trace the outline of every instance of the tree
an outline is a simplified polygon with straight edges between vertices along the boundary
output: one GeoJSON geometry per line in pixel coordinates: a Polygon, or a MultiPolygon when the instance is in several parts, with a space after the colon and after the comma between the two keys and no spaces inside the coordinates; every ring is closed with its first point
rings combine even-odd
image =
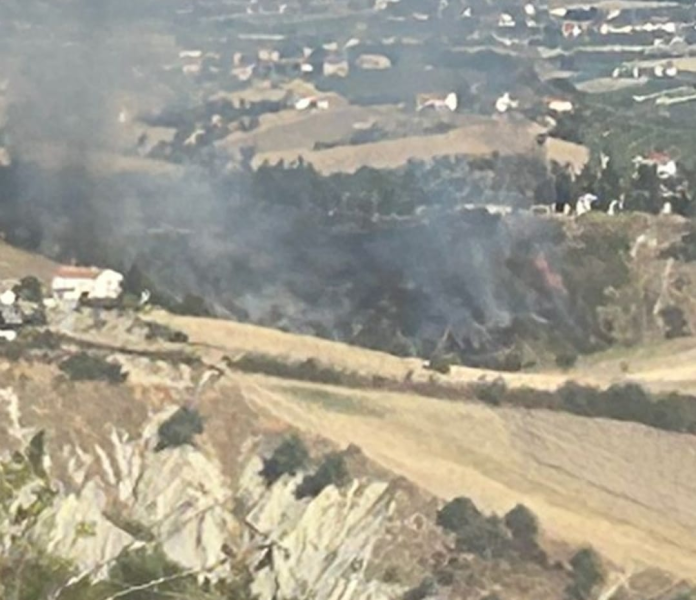
{"type": "Polygon", "coordinates": [[[586,600],[590,595],[593,589],[604,580],[604,570],[600,556],[591,548],[584,548],[577,552],[571,559],[570,564],[572,568],[573,581],[566,590],[568,596],[574,600],[586,600]]]}
{"type": "Polygon", "coordinates": [[[41,283],[35,276],[25,276],[20,281],[13,289],[15,293],[19,298],[28,302],[37,303],[41,303],[43,300],[43,292],[41,283]]]}
{"type": "Polygon", "coordinates": [[[121,365],[110,362],[102,357],[91,355],[85,352],[80,352],[71,356],[60,363],[59,369],[68,375],[72,381],[105,381],[111,383],[121,383],[125,381],[127,377],[127,373],[123,372],[121,365]]]}
{"type": "Polygon", "coordinates": [[[297,488],[295,494],[297,499],[301,499],[307,497],[316,497],[328,486],[333,485],[340,487],[346,484],[349,478],[349,473],[343,453],[333,452],[326,455],[322,463],[314,474],[306,476],[297,488]]]}
{"type": "Polygon", "coordinates": [[[263,467],[260,474],[265,480],[268,486],[273,484],[285,474],[294,475],[305,466],[309,459],[309,454],[306,447],[298,435],[294,434],[287,438],[278,446],[270,457],[264,460],[263,467]]]}
{"type": "Polygon", "coordinates": [[[456,533],[468,526],[471,522],[482,518],[482,515],[471,499],[464,497],[457,497],[450,501],[441,509],[437,512],[436,522],[439,526],[449,531],[456,533]]]}
{"type": "Polygon", "coordinates": [[[159,427],[158,432],[159,440],[155,450],[157,452],[170,448],[193,444],[193,440],[196,435],[203,433],[204,427],[203,420],[198,410],[184,406],[180,408],[163,423],[159,427]]]}
{"type": "Polygon", "coordinates": [[[534,513],[522,504],[518,504],[506,514],[504,520],[514,539],[524,542],[536,541],[538,533],[538,521],[534,513]]]}
{"type": "Polygon", "coordinates": [[[601,172],[597,187],[598,194],[601,202],[605,205],[604,208],[608,208],[610,202],[615,199],[619,199],[623,191],[621,179],[618,172],[614,166],[614,160],[610,157],[604,169],[601,172]]]}

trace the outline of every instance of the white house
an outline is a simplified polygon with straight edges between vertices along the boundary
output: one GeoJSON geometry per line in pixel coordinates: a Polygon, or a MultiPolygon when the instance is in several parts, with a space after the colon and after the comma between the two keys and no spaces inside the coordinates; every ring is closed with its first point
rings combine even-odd
{"type": "Polygon", "coordinates": [[[495,105],[496,110],[500,113],[504,113],[511,109],[516,109],[519,105],[519,101],[511,98],[510,94],[507,92],[496,100],[495,105]]]}
{"type": "Polygon", "coordinates": [[[655,167],[657,176],[663,180],[672,178],[676,176],[678,172],[677,162],[667,154],[662,152],[652,152],[646,157],[638,156],[633,159],[633,164],[637,167],[642,164],[655,167]]]}
{"type": "Polygon", "coordinates": [[[13,306],[15,303],[17,298],[15,293],[12,289],[8,289],[1,294],[0,295],[0,304],[4,306],[13,306]]]}
{"type": "Polygon", "coordinates": [[[334,76],[341,77],[346,77],[349,73],[350,66],[346,58],[338,55],[331,55],[326,58],[323,64],[323,75],[326,77],[334,76]]]}
{"type": "Polygon", "coordinates": [[[57,269],[52,281],[52,289],[54,296],[60,299],[73,300],[78,300],[82,298],[95,299],[116,299],[121,293],[122,289],[123,275],[111,269],[100,269],[93,267],[62,266],[57,269]]]}
{"type": "Polygon", "coordinates": [[[416,110],[421,111],[426,109],[443,110],[448,110],[452,112],[456,112],[458,105],[458,98],[456,92],[451,92],[443,97],[435,94],[418,94],[416,98],[416,110]]]}
{"type": "Polygon", "coordinates": [[[580,216],[592,210],[594,205],[598,200],[597,196],[587,193],[579,197],[576,203],[576,214],[580,216]]]}
{"type": "Polygon", "coordinates": [[[546,101],[548,109],[553,112],[558,113],[566,113],[573,112],[574,107],[571,101],[560,98],[547,98],[546,101]]]}
{"type": "Polygon", "coordinates": [[[202,50],[195,49],[197,50],[184,50],[179,53],[179,59],[200,59],[204,56],[202,50]]]}
{"type": "Polygon", "coordinates": [[[309,96],[307,97],[302,97],[295,101],[294,106],[296,110],[301,111],[312,109],[325,110],[329,109],[330,105],[328,98],[322,98],[315,96],[309,96]]]}
{"type": "Polygon", "coordinates": [[[391,68],[392,64],[391,60],[387,56],[376,54],[361,54],[356,60],[356,66],[365,70],[382,70],[391,68]]]}

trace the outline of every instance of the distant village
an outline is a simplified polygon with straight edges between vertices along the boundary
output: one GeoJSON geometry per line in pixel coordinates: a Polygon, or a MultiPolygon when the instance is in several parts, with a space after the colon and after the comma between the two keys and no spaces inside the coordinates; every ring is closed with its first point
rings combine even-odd
{"type": "MultiPolygon", "coordinates": [[[[336,4],[252,1],[227,4],[215,15],[200,13],[199,21],[202,32],[215,18],[230,24],[230,32],[224,38],[181,33],[164,69],[169,77],[182,78],[201,91],[206,100],[194,110],[173,116],[152,116],[152,126],[138,139],[137,154],[159,160],[179,162],[216,159],[255,165],[300,157],[317,165],[323,164],[324,151],[351,146],[359,156],[359,148],[412,136],[427,140],[465,129],[485,118],[492,133],[484,139],[493,152],[507,152],[505,136],[525,128],[535,131],[539,148],[526,150],[569,169],[572,179],[578,176],[588,159],[605,161],[594,148],[585,148],[574,138],[577,122],[591,120],[595,99],[619,115],[628,110],[646,111],[658,118],[682,110],[695,99],[696,61],[689,56],[696,39],[694,6],[677,3],[568,4],[560,9],[535,0],[522,4],[468,0],[382,0],[336,4]],[[306,15],[315,15],[326,27],[304,27],[306,15]],[[175,125],[167,137],[161,132],[175,125]],[[495,126],[507,133],[495,135],[495,126]],[[346,27],[335,28],[336,19],[346,27]]],[[[658,212],[671,213],[685,188],[677,166],[683,157],[646,136],[625,146],[634,171],[646,166],[657,170],[663,202],[658,212]]],[[[630,208],[621,197],[602,199],[589,192],[564,203],[558,212],[580,214],[598,205],[611,214],[630,208]]],[[[470,149],[463,135],[460,141],[439,152],[466,155],[470,149]]],[[[118,119],[125,125],[133,116],[125,106],[118,119]]],[[[405,153],[391,162],[421,158],[405,153]]],[[[364,166],[373,166],[370,152],[365,150],[364,166]]],[[[195,6],[185,12],[187,18],[197,15],[195,6]]]]}

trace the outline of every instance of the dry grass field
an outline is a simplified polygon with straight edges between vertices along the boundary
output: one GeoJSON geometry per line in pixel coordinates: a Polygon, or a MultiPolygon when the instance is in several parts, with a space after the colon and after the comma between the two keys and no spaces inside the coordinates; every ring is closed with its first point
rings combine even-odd
{"type": "MultiPolygon", "coordinates": [[[[460,401],[449,401],[371,389],[352,389],[296,382],[234,372],[225,377],[222,385],[208,391],[233,412],[247,404],[266,419],[298,428],[343,446],[356,443],[370,459],[443,499],[464,494],[488,510],[501,513],[521,501],[537,513],[547,537],[577,544],[591,543],[622,570],[635,573],[650,565],[696,580],[696,485],[691,473],[696,472],[696,436],[675,434],[635,424],[581,417],[555,412],[491,407],[469,400],[466,383],[500,376],[494,372],[456,367],[449,376],[436,375],[439,382],[461,388],[460,401]]],[[[289,360],[315,358],[338,369],[400,381],[411,371],[414,381],[426,381],[432,374],[416,359],[403,359],[334,342],[225,321],[175,316],[156,310],[145,316],[187,332],[191,339],[188,350],[197,352],[207,363],[219,363],[223,356],[236,357],[246,352],[258,352],[289,360]]],[[[617,350],[582,361],[573,371],[504,374],[509,385],[526,385],[541,389],[554,387],[570,379],[601,385],[632,378],[654,388],[696,392],[692,367],[696,349],[693,339],[682,339],[636,350],[617,350]],[[626,374],[620,364],[628,362],[630,367],[626,374]]],[[[52,271],[52,262],[6,248],[1,255],[6,268],[26,269],[39,275],[52,271]]],[[[41,369],[26,374],[45,378],[41,369]]]]}
{"type": "Polygon", "coordinates": [[[331,439],[341,445],[358,444],[368,457],[444,499],[464,494],[490,511],[503,512],[522,501],[537,513],[547,536],[577,544],[592,544],[620,567],[633,571],[652,564],[678,575],[696,574],[696,508],[693,502],[696,483],[685,475],[696,469],[696,438],[667,433],[635,425],[538,411],[530,412],[512,409],[494,409],[474,403],[439,401],[416,396],[371,392],[352,392],[347,396],[328,387],[279,385],[262,378],[239,377],[245,397],[256,407],[305,431],[331,439]],[[325,403],[317,402],[317,389],[324,393],[325,403]]]}
{"type": "MultiPolygon", "coordinates": [[[[498,373],[455,367],[450,375],[436,377],[462,390],[461,401],[455,402],[375,390],[359,390],[284,381],[263,376],[238,374],[233,376],[247,401],[263,414],[343,445],[356,444],[374,461],[444,499],[466,494],[491,511],[502,512],[522,501],[538,514],[548,537],[577,544],[590,543],[625,571],[636,572],[650,564],[679,575],[696,573],[696,483],[687,475],[696,469],[696,437],[665,432],[640,425],[552,412],[490,407],[467,400],[466,383],[499,377],[498,373]]],[[[312,357],[340,369],[400,380],[411,370],[415,381],[431,377],[418,360],[406,360],[341,344],[238,324],[154,313],[151,317],[186,331],[201,352],[214,356],[259,352],[294,361],[312,357]]],[[[696,390],[692,366],[696,344],[689,339],[663,343],[644,350],[616,351],[588,359],[569,372],[502,374],[510,386],[525,385],[540,389],[554,388],[570,379],[603,386],[631,378],[653,389],[696,390]],[[628,361],[632,368],[625,374],[619,365],[628,361]]]]}
{"type": "MultiPolygon", "coordinates": [[[[542,131],[540,127],[526,123],[514,123],[502,120],[476,118],[472,123],[463,125],[442,134],[412,136],[356,145],[344,145],[322,150],[314,150],[293,140],[290,148],[278,150],[282,145],[274,144],[274,150],[264,150],[262,145],[254,160],[254,165],[258,166],[266,161],[273,164],[283,160],[287,162],[297,160],[300,156],[322,173],[353,172],[364,166],[380,169],[394,168],[404,164],[410,159],[426,161],[436,157],[458,155],[483,156],[496,152],[505,155],[537,153],[536,135],[542,131]]],[[[576,170],[581,169],[588,157],[587,149],[576,144],[551,139],[546,152],[548,160],[572,164],[576,170]]],[[[345,122],[328,112],[326,118],[327,124],[335,120],[334,128],[345,122]]],[[[288,133],[278,129],[273,139],[287,139],[288,133]]]]}

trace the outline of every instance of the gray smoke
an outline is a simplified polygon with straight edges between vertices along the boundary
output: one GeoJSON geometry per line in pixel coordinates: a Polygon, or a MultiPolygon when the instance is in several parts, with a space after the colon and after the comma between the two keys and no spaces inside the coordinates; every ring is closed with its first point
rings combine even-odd
{"type": "MultiPolygon", "coordinates": [[[[531,289],[508,264],[522,247],[522,264],[540,251],[554,254],[539,222],[527,215],[503,219],[478,212],[470,213],[433,209],[418,218],[388,219],[363,223],[353,207],[329,206],[329,197],[307,202],[314,183],[290,193],[301,173],[267,186],[250,172],[228,173],[191,166],[163,168],[142,160],[138,169],[118,167],[138,133],[130,124],[139,111],[172,102],[172,92],[163,95],[156,82],[164,76],[155,48],[132,42],[149,38],[137,34],[150,3],[83,1],[5,5],[3,23],[13,38],[7,129],[8,142],[16,161],[0,197],[3,226],[20,243],[30,244],[61,260],[75,259],[125,269],[136,263],[157,286],[179,297],[191,292],[201,296],[220,313],[297,331],[319,334],[392,350],[392,340],[405,337],[417,352],[429,354],[447,331],[462,352],[487,352],[511,343],[506,333],[518,318],[541,315],[564,320],[557,296],[541,285],[531,289]],[[31,26],[20,31],[21,21],[31,26]]],[[[471,184],[466,189],[423,192],[423,204],[439,204],[444,196],[477,200],[490,193],[471,184]]],[[[193,101],[191,90],[177,89],[175,101],[184,106],[193,101]]]]}

